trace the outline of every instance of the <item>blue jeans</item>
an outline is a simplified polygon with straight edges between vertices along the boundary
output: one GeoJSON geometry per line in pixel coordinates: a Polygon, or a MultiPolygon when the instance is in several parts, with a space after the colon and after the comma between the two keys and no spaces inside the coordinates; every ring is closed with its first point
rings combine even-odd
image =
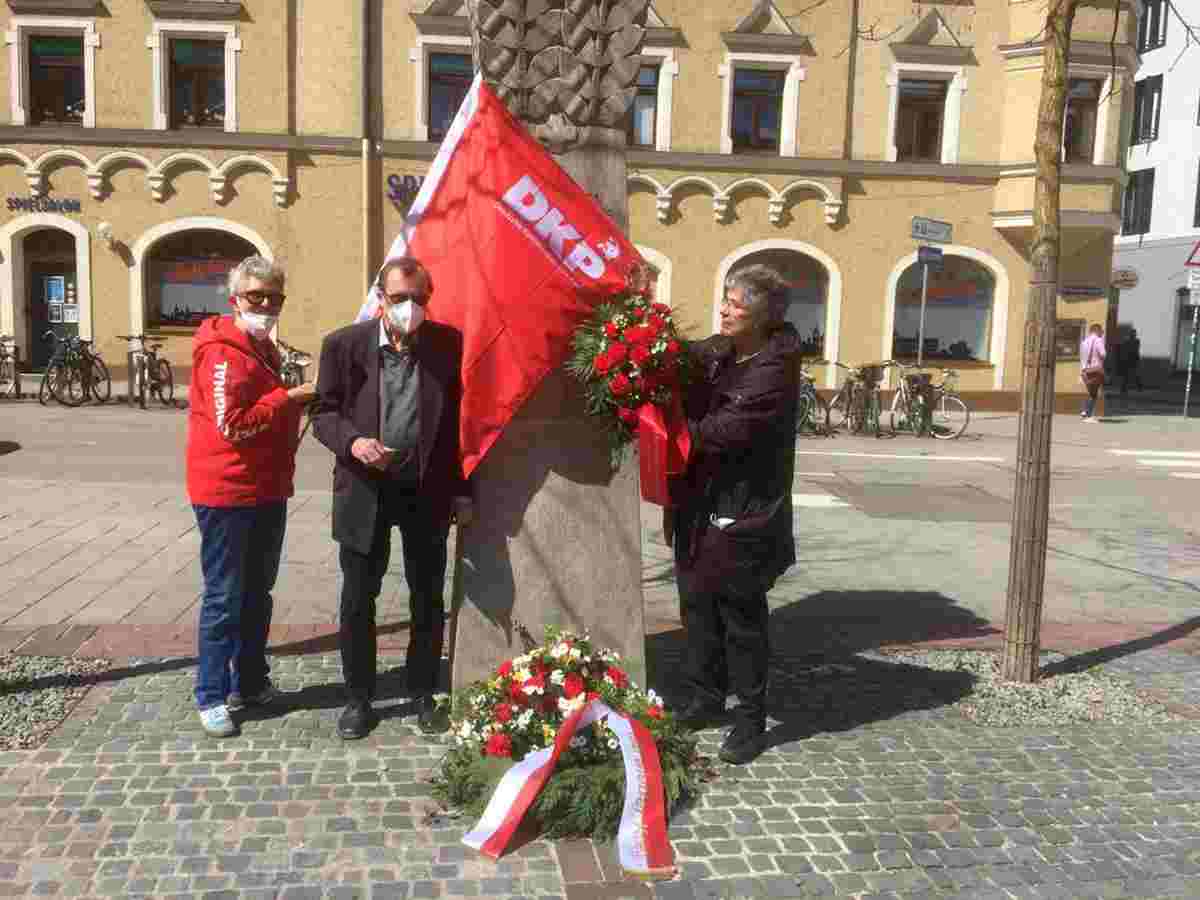
{"type": "Polygon", "coordinates": [[[279,569],[285,530],[287,505],[286,501],[249,507],[212,507],[197,505],[193,506],[202,540],[201,558],[204,586],[198,625],[198,663],[195,692],[198,707],[202,710],[223,704],[233,690],[247,697],[259,692],[266,686],[269,670],[265,654],[273,607],[271,594],[279,569]]]}

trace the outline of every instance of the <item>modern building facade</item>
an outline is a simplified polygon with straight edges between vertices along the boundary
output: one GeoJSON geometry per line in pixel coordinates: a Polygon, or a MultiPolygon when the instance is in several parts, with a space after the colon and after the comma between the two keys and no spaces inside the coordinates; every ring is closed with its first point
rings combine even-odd
{"type": "MultiPolygon", "coordinates": [[[[27,361],[44,361],[43,330],[76,328],[114,358],[124,356],[119,335],[147,331],[162,337],[171,360],[186,371],[191,331],[204,315],[226,309],[220,279],[237,258],[258,250],[286,263],[289,301],[280,328],[283,339],[315,351],[321,335],[351,319],[471,78],[469,34],[462,0],[287,0],[9,0],[0,11],[10,50],[0,89],[0,179],[10,200],[0,219],[0,331],[14,334],[27,361]]],[[[693,335],[711,334],[726,274],[755,260],[778,264],[793,286],[789,316],[801,331],[820,385],[834,387],[842,365],[917,356],[922,275],[910,221],[918,215],[949,223],[954,231],[929,279],[923,350],[928,363],[958,368],[963,391],[994,406],[1014,405],[1019,387],[1034,193],[1034,140],[1042,64],[1038,4],[1007,0],[954,3],[889,0],[737,0],[723,5],[654,0],[629,128],[630,225],[634,241],[661,270],[660,290],[693,335]]],[[[1114,232],[1118,231],[1138,6],[1113,0],[1117,9],[1083,8],[1074,29],[1063,187],[1062,349],[1057,386],[1065,401],[1079,390],[1072,329],[1107,317],[1114,232]],[[1117,18],[1116,66],[1109,46],[1117,18]]]]}
{"type": "MultiPolygon", "coordinates": [[[[1188,304],[1186,262],[1200,240],[1200,49],[1190,40],[1181,20],[1163,0],[1147,0],[1138,37],[1139,60],[1127,157],[1129,180],[1124,199],[1121,233],[1115,241],[1115,267],[1121,270],[1117,342],[1136,329],[1140,344],[1143,380],[1158,384],[1187,367],[1193,308],[1188,304]]],[[[1195,23],[1200,23],[1194,7],[1176,4],[1195,23]]]]}

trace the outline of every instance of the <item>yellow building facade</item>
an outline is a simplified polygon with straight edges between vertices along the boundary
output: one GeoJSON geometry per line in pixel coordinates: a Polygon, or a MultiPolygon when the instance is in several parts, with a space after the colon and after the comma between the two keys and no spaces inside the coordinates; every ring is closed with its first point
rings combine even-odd
{"type": "MultiPolygon", "coordinates": [[[[470,77],[470,43],[462,0],[103,0],[9,0],[0,10],[10,61],[0,71],[0,333],[13,335],[24,360],[34,366],[46,360],[45,330],[78,331],[113,361],[124,357],[124,333],[152,333],[186,380],[192,331],[203,316],[226,309],[221,277],[241,255],[262,252],[287,266],[289,299],[279,328],[282,339],[315,352],[322,335],[351,320],[470,77]]],[[[953,232],[929,274],[923,336],[927,364],[956,367],[963,392],[990,406],[1014,406],[1020,382],[1034,192],[1033,149],[1042,64],[1037,4],[1006,0],[959,3],[904,0],[737,0],[721,4],[654,0],[629,130],[630,227],[634,241],[660,270],[660,291],[693,336],[711,334],[726,275],[759,260],[779,266],[793,287],[789,318],[799,327],[821,387],[837,385],[838,366],[917,355],[922,279],[911,222],[918,216],[950,224],[953,232]]],[[[1081,10],[1073,34],[1063,183],[1062,352],[1057,386],[1064,399],[1080,391],[1071,345],[1080,324],[1107,320],[1113,237],[1119,221],[1138,3],[1081,10]]]]}

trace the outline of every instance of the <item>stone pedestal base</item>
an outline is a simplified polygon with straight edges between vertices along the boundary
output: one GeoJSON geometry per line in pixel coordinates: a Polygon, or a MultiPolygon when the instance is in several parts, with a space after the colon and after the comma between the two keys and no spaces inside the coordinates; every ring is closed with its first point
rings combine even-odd
{"type": "Polygon", "coordinates": [[[452,685],[456,691],[474,680],[491,675],[500,661],[524,652],[524,643],[514,624],[522,623],[539,642],[546,623],[589,632],[597,645],[620,652],[633,679],[645,685],[644,617],[641,572],[640,504],[636,460],[632,455],[616,474],[609,470],[606,437],[584,414],[580,389],[563,373],[553,373],[514,420],[474,474],[477,518],[472,527],[459,531],[454,586],[452,685]]]}

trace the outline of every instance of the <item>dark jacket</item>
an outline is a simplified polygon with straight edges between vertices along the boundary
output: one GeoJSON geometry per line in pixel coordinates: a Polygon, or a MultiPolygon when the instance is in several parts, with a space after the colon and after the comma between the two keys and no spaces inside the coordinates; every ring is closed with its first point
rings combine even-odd
{"type": "Polygon", "coordinates": [[[792,488],[798,389],[799,335],[790,324],[775,330],[761,354],[739,365],[730,339],[718,335],[689,346],[700,373],[686,400],[685,411],[697,452],[693,456],[680,489],[675,558],[682,568],[695,564],[699,546],[719,546],[721,558],[704,560],[706,570],[750,577],[753,589],[767,589],[795,560],[792,506],[792,488]],[[707,531],[716,527],[711,520],[734,520],[722,529],[717,542],[703,540],[707,531]]]}
{"type": "MultiPolygon", "coordinates": [[[[354,440],[363,437],[379,439],[380,321],[375,319],[339,329],[326,337],[322,344],[313,427],[317,439],[334,453],[332,529],[334,539],[363,554],[369,553],[374,535],[380,494],[388,476],[357,461],[349,452],[354,440]]],[[[428,321],[420,329],[414,350],[421,377],[419,460],[420,491],[439,525],[449,525],[454,497],[470,495],[469,486],[463,478],[459,456],[459,415],[461,392],[462,337],[454,328],[428,321]]]]}

